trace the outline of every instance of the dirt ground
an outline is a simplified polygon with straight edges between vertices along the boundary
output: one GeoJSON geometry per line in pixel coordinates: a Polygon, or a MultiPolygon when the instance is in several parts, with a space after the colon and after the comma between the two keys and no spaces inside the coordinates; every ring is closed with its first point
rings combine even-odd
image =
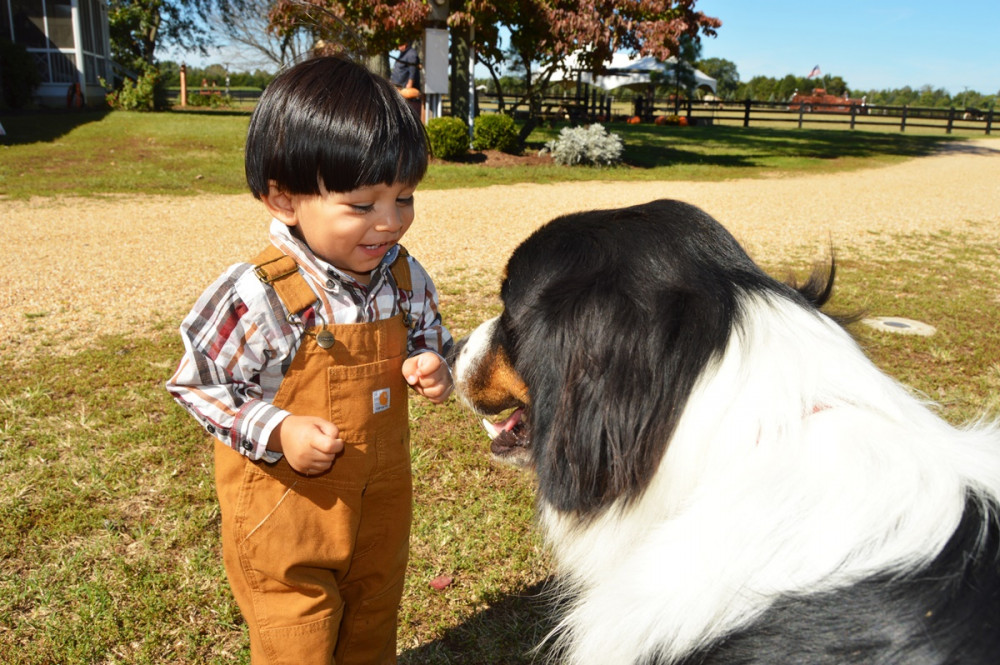
{"type": "MultiPolygon", "coordinates": [[[[403,243],[430,271],[442,290],[496,283],[510,251],[535,228],[557,215],[587,209],[620,207],[662,198],[675,198],[700,206],[728,227],[758,261],[804,271],[835,248],[841,258],[873,249],[891,253],[893,238],[903,234],[930,234],[946,230],[1000,244],[1000,140],[980,139],[951,147],[943,153],[890,166],[846,173],[717,182],[597,182],[490,186],[483,188],[417,192],[417,219],[403,243]]],[[[0,200],[0,244],[8,251],[0,266],[0,348],[14,363],[41,349],[72,350],[105,333],[145,333],[165,322],[179,322],[202,290],[228,265],[252,257],[267,241],[267,217],[261,205],[249,195],[188,197],[106,196],[91,198],[38,198],[27,201],[0,200]]],[[[486,155],[486,161],[501,165],[506,156],[486,155]]]]}

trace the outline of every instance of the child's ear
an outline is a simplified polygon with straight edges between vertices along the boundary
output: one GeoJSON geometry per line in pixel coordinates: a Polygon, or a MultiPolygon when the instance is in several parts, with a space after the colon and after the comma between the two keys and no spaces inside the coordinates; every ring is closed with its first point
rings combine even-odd
{"type": "Polygon", "coordinates": [[[293,196],[278,188],[276,181],[269,181],[269,192],[261,198],[262,201],[269,212],[272,216],[288,226],[293,227],[297,225],[297,220],[293,196]]]}

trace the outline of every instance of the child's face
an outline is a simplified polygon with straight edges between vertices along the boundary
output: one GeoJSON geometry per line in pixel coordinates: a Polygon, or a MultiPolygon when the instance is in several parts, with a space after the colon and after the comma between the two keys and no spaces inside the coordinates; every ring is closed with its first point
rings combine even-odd
{"type": "Polygon", "coordinates": [[[320,195],[287,195],[289,213],[276,216],[305,241],[316,256],[354,277],[363,284],[368,284],[371,271],[376,268],[387,252],[401,240],[414,218],[414,186],[396,183],[391,185],[380,184],[343,193],[326,191],[321,182],[320,195]]]}

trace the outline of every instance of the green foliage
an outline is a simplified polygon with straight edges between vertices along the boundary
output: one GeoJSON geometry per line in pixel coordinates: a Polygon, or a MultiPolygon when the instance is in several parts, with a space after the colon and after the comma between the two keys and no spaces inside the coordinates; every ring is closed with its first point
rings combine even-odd
{"type": "Polygon", "coordinates": [[[739,85],[739,74],[735,63],[721,58],[708,58],[697,62],[698,69],[716,80],[716,96],[724,100],[739,99],[736,95],[739,85]]]}
{"type": "Polygon", "coordinates": [[[484,114],[476,118],[473,128],[473,147],[477,150],[498,150],[506,153],[517,154],[520,150],[520,143],[517,129],[513,119],[509,115],[499,114],[484,114]]]}
{"type": "Polygon", "coordinates": [[[193,107],[214,108],[231,108],[233,104],[232,96],[223,94],[219,90],[204,92],[197,90],[192,92],[188,92],[187,99],[187,104],[193,107]]]}
{"type": "Polygon", "coordinates": [[[30,103],[35,91],[42,82],[41,75],[35,62],[23,45],[14,43],[6,39],[0,39],[0,97],[0,105],[15,109],[21,108],[30,103]]]}
{"type": "Polygon", "coordinates": [[[455,117],[441,117],[431,119],[426,126],[432,154],[436,157],[446,160],[455,160],[466,155],[468,151],[469,143],[468,128],[464,121],[455,117]]]}
{"type": "Polygon", "coordinates": [[[545,150],[551,152],[555,162],[562,165],[586,165],[609,166],[620,163],[624,150],[624,145],[621,137],[613,133],[608,133],[602,125],[594,124],[587,127],[566,127],[561,130],[558,139],[545,143],[545,150]]]}
{"type": "MultiPolygon", "coordinates": [[[[130,111],[153,111],[165,108],[166,104],[165,88],[162,84],[157,70],[153,68],[148,68],[134,81],[128,78],[123,80],[119,89],[109,92],[106,96],[107,103],[112,109],[130,111]]],[[[102,79],[101,84],[108,88],[108,83],[102,79]]]]}

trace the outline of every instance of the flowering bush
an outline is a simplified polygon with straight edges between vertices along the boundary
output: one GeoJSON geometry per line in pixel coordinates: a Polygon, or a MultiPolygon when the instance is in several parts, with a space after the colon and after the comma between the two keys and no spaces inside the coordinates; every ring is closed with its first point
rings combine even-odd
{"type": "Polygon", "coordinates": [[[546,143],[541,153],[550,152],[555,162],[564,165],[614,165],[621,161],[624,145],[621,137],[616,134],[608,133],[602,125],[594,124],[587,127],[566,127],[561,130],[558,139],[546,143]]]}

